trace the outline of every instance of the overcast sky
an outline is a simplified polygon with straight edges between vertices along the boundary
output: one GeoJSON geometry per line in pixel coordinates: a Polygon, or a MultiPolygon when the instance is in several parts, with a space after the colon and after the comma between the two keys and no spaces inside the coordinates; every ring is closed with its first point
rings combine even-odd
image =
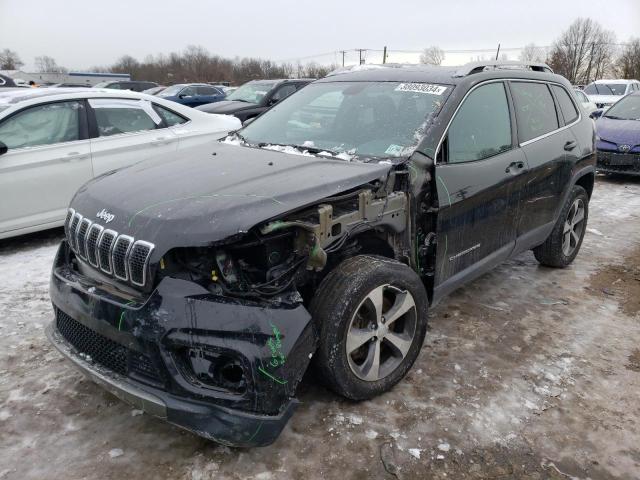
{"type": "MultiPolygon", "coordinates": [[[[494,50],[499,42],[508,49],[534,42],[538,45],[549,45],[576,17],[591,17],[615,32],[620,43],[635,35],[640,37],[640,0],[485,0],[416,0],[392,1],[371,0],[261,1],[253,0],[235,1],[191,0],[184,2],[164,0],[114,0],[100,2],[95,0],[0,0],[0,49],[7,48],[17,51],[25,64],[24,70],[33,69],[35,56],[50,55],[60,64],[76,71],[99,65],[108,65],[126,53],[142,60],[146,55],[179,51],[190,44],[204,46],[211,52],[227,57],[251,56],[290,61],[315,61],[326,64],[341,61],[341,55],[333,52],[358,48],[379,49],[387,45],[391,51],[389,61],[413,61],[418,55],[394,53],[394,50],[419,50],[430,45],[437,45],[445,50],[494,50]]],[[[445,64],[463,63],[483,52],[447,54],[445,64]]],[[[367,62],[379,61],[381,55],[371,51],[367,55],[367,62]]],[[[346,63],[356,60],[357,53],[349,52],[346,63]]],[[[511,58],[517,58],[518,51],[505,50],[511,58]]]]}

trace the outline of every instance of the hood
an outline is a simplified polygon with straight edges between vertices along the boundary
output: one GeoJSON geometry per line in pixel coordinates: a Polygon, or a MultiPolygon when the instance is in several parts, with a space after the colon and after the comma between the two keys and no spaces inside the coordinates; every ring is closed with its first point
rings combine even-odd
{"type": "Polygon", "coordinates": [[[215,146],[195,147],[152,159],[99,177],[84,185],[75,195],[70,206],[84,216],[120,233],[151,242],[156,245],[151,261],[156,261],[168,250],[177,246],[204,246],[244,232],[264,221],[374,180],[386,177],[391,165],[349,162],[341,160],[291,154],[232,145],[219,144],[215,146]],[[101,218],[112,218],[108,223],[95,217],[98,212],[102,212],[101,218]]]}
{"type": "Polygon", "coordinates": [[[607,118],[603,116],[598,119],[596,123],[596,132],[600,139],[598,142],[598,148],[605,150],[618,150],[618,145],[629,145],[633,152],[640,152],[640,120],[619,120],[607,118]]]}
{"type": "Polygon", "coordinates": [[[253,108],[259,107],[260,105],[252,103],[238,101],[228,100],[224,100],[211,104],[206,104],[195,108],[208,113],[227,114],[233,114],[240,111],[253,108]]]}
{"type": "Polygon", "coordinates": [[[599,104],[602,103],[611,105],[615,103],[623,97],[619,95],[587,95],[591,102],[599,104]]]}

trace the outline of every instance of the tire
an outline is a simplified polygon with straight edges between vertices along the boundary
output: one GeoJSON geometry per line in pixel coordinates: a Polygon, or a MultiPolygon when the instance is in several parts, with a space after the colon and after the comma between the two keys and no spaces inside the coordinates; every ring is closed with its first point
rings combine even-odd
{"type": "Polygon", "coordinates": [[[561,211],[557,222],[547,240],[541,245],[533,249],[534,256],[541,265],[558,268],[564,268],[571,264],[579,252],[585,234],[588,217],[588,205],[589,199],[587,193],[582,186],[574,185],[561,211]],[[583,213],[581,219],[576,222],[578,215],[581,205],[583,213]]]}
{"type": "Polygon", "coordinates": [[[359,255],[343,261],[323,279],[310,306],[311,313],[319,334],[318,350],[314,360],[316,370],[328,387],[338,394],[353,400],[369,399],[389,390],[404,377],[418,356],[423,343],[427,327],[428,300],[426,291],[420,277],[409,267],[397,261],[373,255],[359,255]],[[378,353],[379,369],[375,368],[376,348],[378,353]],[[383,308],[375,308],[376,303],[383,308]]]}

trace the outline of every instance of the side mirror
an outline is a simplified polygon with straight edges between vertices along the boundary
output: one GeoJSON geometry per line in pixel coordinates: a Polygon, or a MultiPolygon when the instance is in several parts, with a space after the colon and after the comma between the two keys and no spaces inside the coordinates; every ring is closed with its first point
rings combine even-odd
{"type": "Polygon", "coordinates": [[[246,119],[243,123],[242,121],[242,126],[245,127],[251,123],[257,118],[255,117],[251,117],[253,118],[246,119]]]}
{"type": "Polygon", "coordinates": [[[3,154],[7,153],[8,149],[7,145],[0,141],[0,155],[5,155],[3,154]]]}
{"type": "Polygon", "coordinates": [[[595,119],[597,119],[601,117],[604,111],[603,109],[597,109],[599,110],[595,110],[590,114],[590,118],[595,119]]]}

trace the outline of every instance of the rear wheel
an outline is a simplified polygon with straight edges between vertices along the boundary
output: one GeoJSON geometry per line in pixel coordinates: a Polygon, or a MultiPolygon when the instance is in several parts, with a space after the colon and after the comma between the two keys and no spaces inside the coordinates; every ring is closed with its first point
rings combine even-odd
{"type": "Polygon", "coordinates": [[[311,311],[320,333],[319,348],[315,360],[316,367],[329,387],[337,393],[355,400],[367,399],[391,389],[406,373],[417,358],[425,336],[427,321],[427,295],[421,280],[415,272],[405,265],[382,257],[363,255],[345,260],[324,279],[312,302],[311,311]]]}
{"type": "Polygon", "coordinates": [[[545,243],[533,249],[534,255],[541,264],[547,266],[561,268],[568,266],[577,256],[585,234],[588,216],[588,195],[583,187],[575,185],[565,203],[555,226],[545,243]]]}

